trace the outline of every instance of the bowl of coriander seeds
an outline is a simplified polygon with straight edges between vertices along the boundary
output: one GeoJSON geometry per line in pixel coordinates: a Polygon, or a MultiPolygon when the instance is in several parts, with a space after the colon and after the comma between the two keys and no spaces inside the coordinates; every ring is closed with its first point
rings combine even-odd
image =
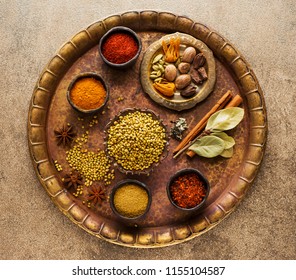
{"type": "Polygon", "coordinates": [[[153,111],[146,109],[127,109],[122,111],[107,125],[105,142],[107,153],[114,161],[114,165],[124,174],[150,174],[154,167],[160,164],[160,163],[167,155],[168,136],[166,127],[161,120],[153,111]]]}

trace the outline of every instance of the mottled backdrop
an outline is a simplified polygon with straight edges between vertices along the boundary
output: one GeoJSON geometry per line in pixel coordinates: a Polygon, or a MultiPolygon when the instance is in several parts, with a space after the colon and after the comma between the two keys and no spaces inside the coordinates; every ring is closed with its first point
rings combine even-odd
{"type": "Polygon", "coordinates": [[[92,1],[27,1],[8,1],[0,0],[0,24],[1,40],[0,47],[0,94],[1,98],[0,125],[0,201],[0,259],[295,259],[296,255],[295,237],[296,153],[295,145],[296,127],[295,96],[296,89],[295,72],[296,4],[294,0],[248,1],[230,1],[226,0],[214,1],[156,1],[152,0],[126,1],[92,1]],[[144,10],[146,9],[172,12],[179,15],[184,15],[209,26],[232,42],[252,66],[264,93],[268,114],[269,133],[265,156],[256,180],[237,210],[216,227],[200,237],[179,245],[158,249],[132,249],[110,244],[91,236],[79,228],[64,216],[51,201],[37,179],[31,163],[27,142],[27,114],[34,86],[43,68],[63,43],[67,41],[75,34],[92,23],[113,14],[117,14],[131,10],[144,10]]]}

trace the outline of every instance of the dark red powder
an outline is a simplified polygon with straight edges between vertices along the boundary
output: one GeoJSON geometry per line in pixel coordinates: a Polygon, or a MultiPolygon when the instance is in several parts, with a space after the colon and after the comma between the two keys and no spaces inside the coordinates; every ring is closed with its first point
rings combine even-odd
{"type": "Polygon", "coordinates": [[[192,208],[196,206],[201,203],[206,195],[206,189],[204,184],[196,173],[189,173],[187,174],[181,175],[174,180],[170,187],[170,191],[172,199],[177,206],[184,208],[192,208]]]}
{"type": "Polygon", "coordinates": [[[126,62],[133,58],[136,54],[138,50],[138,44],[134,37],[132,35],[125,33],[113,33],[103,42],[102,49],[102,53],[105,58],[109,61],[116,64],[121,64],[126,62]]]}

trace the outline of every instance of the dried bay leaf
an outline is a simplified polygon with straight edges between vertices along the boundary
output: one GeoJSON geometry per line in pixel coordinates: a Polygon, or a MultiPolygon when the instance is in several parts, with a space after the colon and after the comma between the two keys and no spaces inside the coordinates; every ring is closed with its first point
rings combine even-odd
{"type": "Polygon", "coordinates": [[[219,155],[225,158],[231,158],[233,155],[234,150],[232,146],[231,148],[227,149],[226,149],[219,155]]]}
{"type": "Polygon", "coordinates": [[[199,155],[207,158],[211,158],[215,157],[219,155],[224,151],[225,147],[224,140],[216,136],[210,136],[205,136],[201,138],[196,140],[194,144],[189,147],[189,150],[191,150],[195,152],[195,153],[199,155]]]}
{"type": "Polygon", "coordinates": [[[244,116],[244,109],[243,109],[239,107],[231,107],[224,109],[220,110],[215,113],[208,119],[207,124],[205,130],[208,130],[212,132],[220,132],[225,130],[229,130],[235,127],[240,123],[244,116]]]}
{"type": "Polygon", "coordinates": [[[211,133],[211,135],[216,136],[220,138],[224,141],[225,147],[225,149],[229,149],[233,147],[235,144],[235,142],[234,138],[228,135],[224,132],[214,132],[216,133],[211,133]]]}

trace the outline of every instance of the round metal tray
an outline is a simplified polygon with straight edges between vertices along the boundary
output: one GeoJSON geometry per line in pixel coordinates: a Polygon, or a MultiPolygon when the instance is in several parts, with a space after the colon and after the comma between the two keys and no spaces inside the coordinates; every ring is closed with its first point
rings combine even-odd
{"type": "MultiPolygon", "coordinates": [[[[165,12],[147,11],[133,11],[111,16],[94,23],[78,33],[62,46],[44,68],[35,86],[29,110],[28,121],[28,143],[35,171],[42,185],[55,205],[74,223],[96,237],[118,245],[134,247],[159,247],[177,244],[198,236],[214,227],[232,212],[243,198],[254,179],[263,159],[267,132],[267,115],[263,95],[255,75],[245,59],[231,43],[213,30],[186,17],[165,12]],[[230,159],[204,159],[197,156],[191,159],[185,155],[173,160],[172,153],[178,142],[170,138],[168,157],[148,176],[133,176],[150,187],[152,195],[151,207],[145,218],[131,224],[122,222],[112,212],[109,201],[105,200],[99,208],[89,208],[77,197],[73,196],[71,191],[65,188],[62,179],[70,170],[65,159],[65,148],[56,145],[54,130],[66,123],[74,124],[78,136],[88,128],[89,132],[88,149],[104,149],[104,128],[115,115],[125,108],[146,108],[155,111],[167,126],[180,117],[186,118],[190,129],[196,124],[227,90],[231,90],[234,95],[238,94],[243,97],[243,107],[246,113],[242,122],[231,133],[236,142],[234,156],[230,159]],[[205,43],[214,54],[216,65],[216,82],[214,90],[205,100],[189,110],[178,112],[161,106],[155,102],[143,91],[140,81],[140,64],[146,49],[163,36],[175,32],[186,33],[205,43]],[[78,73],[91,71],[99,73],[110,87],[109,108],[98,115],[95,123],[91,117],[83,117],[73,110],[67,101],[66,92],[69,84],[78,73]],[[187,167],[199,169],[209,180],[211,188],[205,207],[194,213],[186,214],[171,205],[166,193],[166,184],[171,176],[180,169],[187,167]],[[143,44],[143,50],[136,64],[130,69],[123,71],[111,69],[101,61],[98,51],[98,44],[101,37],[111,28],[119,25],[128,27],[138,32],[143,44]],[[63,167],[63,171],[56,171],[55,160],[63,167]]],[[[115,171],[115,178],[110,185],[105,188],[108,196],[116,182],[126,178],[125,174],[115,171]]]]}

